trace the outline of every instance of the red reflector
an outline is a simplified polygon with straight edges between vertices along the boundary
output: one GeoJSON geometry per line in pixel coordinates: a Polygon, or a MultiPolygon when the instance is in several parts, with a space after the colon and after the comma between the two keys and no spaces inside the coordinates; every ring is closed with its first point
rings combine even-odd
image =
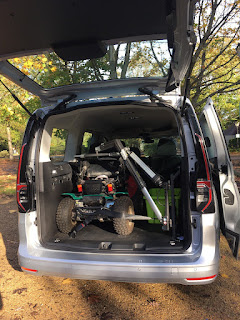
{"type": "Polygon", "coordinates": [[[21,267],[22,270],[33,272],[37,272],[37,270],[26,268],[25,267],[21,267]]]}
{"type": "Polygon", "coordinates": [[[77,185],[78,191],[80,194],[83,190],[82,189],[82,185],[77,185]]]}
{"type": "Polygon", "coordinates": [[[215,275],[207,277],[193,278],[188,278],[185,280],[192,281],[198,281],[212,279],[216,277],[218,275],[215,275]]]}
{"type": "Polygon", "coordinates": [[[112,184],[108,184],[107,186],[108,188],[108,192],[112,192],[113,190],[113,185],[112,184]]]}

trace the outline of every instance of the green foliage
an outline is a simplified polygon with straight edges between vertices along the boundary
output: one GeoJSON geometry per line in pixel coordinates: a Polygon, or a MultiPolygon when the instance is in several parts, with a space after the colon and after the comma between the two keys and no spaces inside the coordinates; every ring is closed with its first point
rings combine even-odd
{"type": "MultiPolygon", "coordinates": [[[[39,98],[37,97],[33,97],[28,101],[27,101],[25,105],[28,110],[32,113],[36,110],[40,108],[41,108],[41,102],[39,98]]],[[[25,111],[26,115],[26,118],[30,117],[29,116],[25,111]]]]}
{"type": "Polygon", "coordinates": [[[228,148],[230,152],[239,152],[240,150],[240,139],[238,138],[234,138],[236,139],[231,139],[229,142],[228,148]]]}
{"type": "MultiPolygon", "coordinates": [[[[11,196],[16,194],[16,175],[2,175],[0,181],[0,194],[3,195],[3,194],[6,195],[11,196]]],[[[1,162],[0,164],[1,166],[1,162]]]]}
{"type": "MultiPolygon", "coordinates": [[[[17,121],[12,121],[10,124],[11,135],[13,147],[15,147],[18,152],[20,151],[21,146],[25,128],[26,124],[26,120],[22,122],[21,123],[17,121]]],[[[0,123],[0,150],[7,150],[8,148],[8,140],[7,136],[6,125],[2,123],[0,123]]]]}
{"type": "Polygon", "coordinates": [[[0,158],[8,158],[9,157],[9,153],[8,150],[3,150],[1,151],[0,152],[0,158]]]}
{"type": "Polygon", "coordinates": [[[68,135],[68,131],[64,129],[54,129],[54,133],[53,131],[54,136],[60,138],[61,140],[65,140],[66,141],[68,135]]]}
{"type": "MultiPolygon", "coordinates": [[[[27,113],[23,109],[13,98],[7,90],[0,83],[0,149],[8,149],[7,127],[10,127],[11,137],[12,141],[12,145],[19,151],[21,144],[27,120],[29,117],[27,113]]],[[[8,79],[4,79],[1,77],[3,81],[10,89],[23,103],[30,100],[32,96],[24,90],[12,84],[8,79]]]]}
{"type": "Polygon", "coordinates": [[[59,156],[63,156],[65,152],[66,142],[67,135],[66,130],[62,129],[53,129],[51,142],[50,151],[50,156],[58,155],[59,156]]]}
{"type": "Polygon", "coordinates": [[[155,77],[153,76],[163,77],[167,76],[169,65],[170,57],[166,46],[163,42],[155,41],[146,41],[145,43],[141,42],[133,43],[132,45],[131,58],[129,63],[128,74],[129,77],[155,77]]]}
{"type": "Polygon", "coordinates": [[[225,94],[213,97],[214,104],[219,117],[220,121],[222,125],[223,129],[225,129],[231,124],[237,120],[239,119],[239,115],[240,97],[237,93],[234,93],[230,94],[225,94]]]}
{"type": "Polygon", "coordinates": [[[238,0],[228,0],[224,1],[218,0],[206,0],[196,2],[195,21],[194,27],[197,40],[190,68],[190,87],[187,93],[190,97],[196,111],[199,115],[209,96],[212,97],[218,110],[219,117],[223,122],[223,127],[232,116],[235,117],[237,107],[239,103],[239,98],[238,98],[240,87],[239,57],[236,54],[236,48],[240,38],[240,30],[238,22],[240,18],[240,8],[238,0]]]}
{"type": "Polygon", "coordinates": [[[137,148],[145,155],[143,156],[149,157],[153,156],[157,154],[158,139],[154,139],[152,143],[144,143],[141,138],[129,138],[131,139],[126,139],[122,140],[126,146],[126,147],[133,148],[137,148]]]}
{"type": "Polygon", "coordinates": [[[153,143],[145,144],[144,145],[144,155],[149,157],[156,156],[157,154],[158,144],[158,140],[154,140],[154,142],[153,143]]]}
{"type": "MultiPolygon", "coordinates": [[[[0,112],[1,116],[0,118],[0,122],[4,124],[9,124],[13,121],[21,122],[29,118],[29,116],[26,112],[14,99],[8,91],[0,84],[0,112]]],[[[5,78],[1,77],[2,80],[7,87],[24,103],[28,102],[33,96],[31,95],[26,91],[15,85],[11,82],[5,78]]]]}
{"type": "MultiPolygon", "coordinates": [[[[200,114],[208,96],[212,96],[220,119],[224,128],[231,122],[239,117],[238,109],[240,102],[239,90],[240,84],[239,59],[235,53],[236,45],[239,41],[239,20],[240,10],[239,1],[231,0],[208,0],[196,2],[195,31],[198,38],[193,57],[191,68],[191,94],[188,92],[196,112],[200,114]]],[[[137,77],[166,76],[170,63],[170,56],[167,50],[167,46],[161,41],[147,41],[140,43],[132,43],[109,46],[106,54],[103,58],[80,61],[63,61],[55,53],[11,59],[11,62],[24,73],[44,87],[49,88],[86,82],[128,77],[137,77]]],[[[13,144],[18,149],[20,148],[23,132],[29,116],[14,100],[0,83],[0,150],[7,149],[6,125],[10,126],[13,144]]],[[[4,82],[19,98],[32,113],[41,106],[39,98],[35,97],[24,90],[11,83],[8,79],[1,77],[4,82]]],[[[54,134],[58,139],[53,147],[54,153],[58,153],[60,149],[63,150],[63,142],[66,137],[65,133],[58,130],[54,134]]],[[[83,142],[83,148],[86,152],[91,139],[87,135],[83,142]]],[[[153,152],[154,144],[149,144],[149,155],[153,152]]],[[[138,141],[136,147],[141,147],[138,141]]]]}
{"type": "Polygon", "coordinates": [[[100,80],[103,80],[104,76],[108,77],[109,73],[109,66],[106,57],[98,59],[78,61],[71,61],[67,62],[60,59],[55,53],[51,53],[47,56],[48,62],[52,62],[51,65],[47,64],[46,71],[39,76],[39,80],[43,87],[49,88],[78,83],[100,80]]]}
{"type": "Polygon", "coordinates": [[[141,143],[141,139],[139,138],[131,138],[122,140],[124,142],[125,146],[131,148],[131,147],[140,148],[141,143]]]}
{"type": "Polygon", "coordinates": [[[65,149],[65,143],[62,139],[56,138],[52,143],[50,150],[50,156],[57,155],[64,155],[65,149]]]}
{"type": "Polygon", "coordinates": [[[0,122],[0,151],[3,150],[9,149],[8,148],[7,136],[5,126],[3,126],[0,122]]]}
{"type": "Polygon", "coordinates": [[[92,135],[92,133],[85,132],[83,138],[81,152],[82,154],[87,153],[89,152],[89,148],[91,143],[92,135]]]}
{"type": "Polygon", "coordinates": [[[72,84],[93,81],[105,80],[113,78],[122,78],[128,76],[135,77],[166,76],[169,65],[169,55],[167,51],[162,49],[163,42],[159,41],[146,42],[130,44],[130,54],[125,57],[128,49],[127,44],[116,45],[108,47],[107,54],[101,58],[81,61],[71,61],[67,62],[62,60],[54,52],[46,55],[47,62],[45,63],[44,72],[39,73],[38,80],[43,86],[48,88],[72,84]],[[126,72],[123,71],[126,66],[126,72]]]}

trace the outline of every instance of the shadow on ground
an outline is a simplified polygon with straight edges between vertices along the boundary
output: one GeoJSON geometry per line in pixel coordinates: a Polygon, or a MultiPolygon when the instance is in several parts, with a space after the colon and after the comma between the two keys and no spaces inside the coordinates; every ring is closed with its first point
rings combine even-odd
{"type": "Polygon", "coordinates": [[[2,236],[6,250],[6,256],[9,263],[16,271],[22,271],[18,263],[17,254],[19,241],[18,238],[18,220],[17,207],[15,197],[1,197],[0,200],[0,233],[2,236]]]}
{"type": "Polygon", "coordinates": [[[1,292],[0,294],[0,311],[3,307],[2,298],[1,296],[1,292]]]}

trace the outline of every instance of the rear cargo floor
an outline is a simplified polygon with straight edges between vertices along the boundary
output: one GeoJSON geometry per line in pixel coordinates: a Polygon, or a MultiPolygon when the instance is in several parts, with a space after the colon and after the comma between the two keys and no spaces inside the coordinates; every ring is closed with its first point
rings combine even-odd
{"type": "Polygon", "coordinates": [[[54,238],[50,239],[45,245],[52,248],[76,251],[83,250],[108,250],[115,251],[113,250],[134,251],[160,251],[179,251],[183,246],[181,242],[175,242],[175,245],[170,243],[170,235],[166,232],[162,232],[162,226],[160,225],[141,224],[141,223],[135,225],[133,232],[127,236],[122,236],[115,233],[111,222],[107,223],[92,223],[77,233],[76,238],[71,238],[67,235],[59,232],[55,234],[54,238]]]}

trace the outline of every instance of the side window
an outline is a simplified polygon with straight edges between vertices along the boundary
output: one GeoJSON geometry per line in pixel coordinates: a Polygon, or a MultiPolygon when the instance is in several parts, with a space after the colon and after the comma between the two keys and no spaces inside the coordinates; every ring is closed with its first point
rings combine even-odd
{"type": "Polygon", "coordinates": [[[158,138],[150,138],[143,140],[140,138],[124,139],[122,140],[126,146],[131,148],[138,149],[139,149],[140,152],[142,157],[156,157],[162,154],[163,150],[165,154],[181,156],[181,140],[179,136],[168,136],[170,137],[158,138]],[[162,146],[164,143],[164,147],[162,146]]]}
{"type": "Polygon", "coordinates": [[[52,131],[51,141],[50,150],[50,154],[49,154],[51,161],[56,162],[60,162],[64,160],[66,144],[67,139],[68,135],[68,131],[64,129],[60,129],[54,128],[52,131]]]}
{"type": "Polygon", "coordinates": [[[92,137],[92,133],[86,132],[85,132],[83,136],[83,138],[81,150],[81,154],[88,153],[89,153],[89,150],[91,142],[92,137]]]}

